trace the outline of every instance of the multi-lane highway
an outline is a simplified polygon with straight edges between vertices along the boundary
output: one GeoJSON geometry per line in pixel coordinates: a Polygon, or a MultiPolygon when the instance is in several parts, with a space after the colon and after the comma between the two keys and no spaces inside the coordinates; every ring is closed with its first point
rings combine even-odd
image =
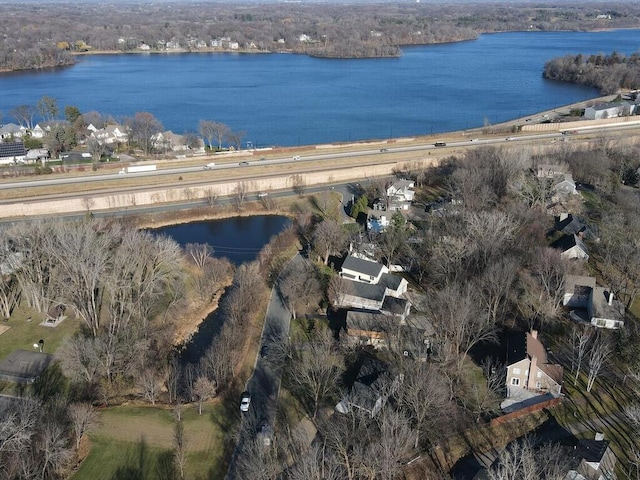
{"type": "MultiPolygon", "coordinates": [[[[22,188],[94,182],[122,180],[126,178],[150,177],[166,175],[179,175],[196,172],[213,172],[234,169],[240,169],[258,165],[300,164],[313,161],[336,160],[356,157],[379,156],[381,163],[392,154],[416,152],[444,149],[442,146],[437,146],[433,143],[413,143],[408,145],[388,146],[373,148],[365,144],[349,151],[336,151],[328,153],[301,155],[290,155],[274,158],[254,160],[247,159],[238,151],[238,161],[219,163],[212,167],[205,168],[206,161],[200,166],[186,166],[163,168],[154,171],[123,174],[117,172],[105,174],[89,174],[82,176],[53,178],[0,182],[0,189],[22,188]]],[[[530,135],[524,135],[506,138],[485,138],[479,137],[461,141],[446,142],[444,148],[461,148],[482,145],[492,145],[504,143],[510,141],[529,141],[549,139],[563,137],[559,132],[530,135]]]]}
{"type": "MultiPolygon", "coordinates": [[[[532,143],[542,144],[575,138],[583,138],[608,132],[622,134],[630,130],[640,133],[640,121],[631,121],[623,123],[575,128],[568,132],[549,132],[517,134],[506,136],[485,136],[477,131],[477,135],[456,133],[443,135],[443,140],[424,142],[418,140],[385,142],[369,143],[331,147],[333,151],[318,153],[318,149],[308,149],[310,153],[290,154],[274,157],[254,159],[256,152],[241,152],[220,158],[220,162],[211,167],[205,166],[213,157],[203,158],[201,165],[191,166],[170,166],[153,171],[122,174],[117,172],[104,174],[88,173],[84,175],[18,180],[0,181],[0,190],[21,189],[48,186],[56,186],[96,182],[113,182],[113,188],[118,189],[118,180],[190,174],[201,172],[204,180],[209,172],[226,172],[230,175],[242,175],[242,170],[248,167],[299,164],[301,169],[309,162],[333,161],[352,158],[368,158],[374,163],[384,163],[402,161],[402,154],[438,151],[448,152],[453,149],[459,150],[484,145],[500,146],[516,143],[532,143]]],[[[255,169],[250,169],[251,174],[255,173],[255,169]]],[[[141,189],[150,185],[140,185],[141,189]]],[[[127,189],[131,189],[130,181],[127,189]]]]}

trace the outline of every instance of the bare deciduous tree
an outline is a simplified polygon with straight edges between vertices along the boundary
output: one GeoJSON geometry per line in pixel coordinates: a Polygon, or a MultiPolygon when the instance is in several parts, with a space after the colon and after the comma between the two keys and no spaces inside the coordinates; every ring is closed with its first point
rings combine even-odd
{"type": "Polygon", "coordinates": [[[417,431],[414,448],[417,448],[420,438],[433,438],[432,435],[437,435],[437,425],[442,423],[442,419],[448,416],[441,414],[449,407],[450,399],[445,379],[439,373],[435,366],[426,362],[407,362],[404,371],[404,378],[399,388],[398,395],[400,404],[411,420],[413,426],[417,431]]]}
{"type": "Polygon", "coordinates": [[[310,341],[291,346],[293,359],[289,364],[291,381],[296,385],[299,396],[305,405],[309,413],[315,418],[321,401],[335,391],[341,372],[339,366],[339,358],[335,349],[334,340],[329,331],[319,331],[313,335],[310,341]]]}
{"type": "Polygon", "coordinates": [[[135,142],[147,155],[154,149],[154,137],[163,130],[162,123],[149,112],[138,112],[126,122],[129,129],[129,138],[135,142]]]}
{"type": "Polygon", "coordinates": [[[213,188],[209,187],[205,192],[205,198],[209,207],[214,207],[217,201],[219,195],[218,191],[213,188]]]}
{"type": "Polygon", "coordinates": [[[233,191],[233,196],[237,210],[240,210],[246,198],[247,193],[248,189],[246,182],[238,182],[235,187],[233,191]]]}
{"type": "Polygon", "coordinates": [[[611,343],[607,337],[600,331],[593,342],[589,352],[588,365],[588,369],[587,392],[590,392],[600,371],[612,352],[612,348],[611,343]]]}
{"type": "Polygon", "coordinates": [[[317,272],[311,263],[306,261],[293,261],[288,266],[281,274],[278,284],[279,290],[293,318],[297,318],[298,306],[303,305],[308,308],[313,297],[318,297],[320,292],[320,285],[317,272]]]}
{"type": "Polygon", "coordinates": [[[593,331],[591,327],[589,327],[574,325],[571,332],[572,360],[572,373],[574,373],[574,386],[577,385],[578,379],[581,372],[582,363],[593,335],[593,331]]]}
{"type": "Polygon", "coordinates": [[[187,461],[187,448],[188,446],[184,431],[184,425],[181,419],[178,419],[175,424],[173,441],[174,451],[174,461],[181,478],[185,478],[185,469],[187,461]]]}
{"type": "Polygon", "coordinates": [[[293,191],[301,197],[304,193],[306,186],[306,182],[303,176],[298,174],[291,176],[293,191]]]}
{"type": "Polygon", "coordinates": [[[316,226],[313,236],[313,242],[314,248],[322,256],[324,264],[327,265],[329,257],[332,253],[338,252],[343,247],[345,238],[344,233],[340,224],[333,220],[324,220],[316,226]]]}
{"type": "Polygon", "coordinates": [[[202,415],[202,407],[204,402],[214,397],[217,393],[217,388],[215,383],[207,378],[200,375],[196,380],[194,384],[194,393],[197,399],[198,403],[198,413],[202,415]]]}
{"type": "Polygon", "coordinates": [[[73,403],[69,405],[69,416],[72,422],[75,435],[75,442],[76,450],[79,449],[80,443],[85,434],[90,431],[97,418],[97,413],[94,407],[89,403],[73,403]]]}
{"type": "Polygon", "coordinates": [[[485,313],[481,304],[476,297],[475,292],[470,285],[451,285],[439,290],[432,292],[429,299],[429,311],[428,315],[435,329],[435,346],[436,354],[446,363],[451,362],[455,364],[457,373],[461,369],[468,353],[473,346],[482,341],[495,340],[495,329],[493,324],[485,313]]]}

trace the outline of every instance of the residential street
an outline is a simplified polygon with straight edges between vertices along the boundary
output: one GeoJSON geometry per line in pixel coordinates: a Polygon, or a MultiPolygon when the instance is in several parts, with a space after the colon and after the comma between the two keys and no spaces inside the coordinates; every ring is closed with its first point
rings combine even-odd
{"type": "MultiPolygon", "coordinates": [[[[283,340],[288,343],[291,314],[284,304],[277,285],[272,288],[270,300],[266,313],[259,351],[256,360],[253,373],[249,379],[245,388],[251,395],[251,402],[249,411],[243,415],[239,438],[231,460],[226,478],[230,480],[238,477],[237,467],[238,459],[242,456],[245,443],[254,439],[258,433],[260,426],[266,424],[273,427],[275,419],[282,372],[282,361],[278,361],[277,357],[280,350],[275,345],[283,340]]],[[[298,253],[287,265],[283,272],[297,262],[304,262],[303,257],[298,253]]]]}

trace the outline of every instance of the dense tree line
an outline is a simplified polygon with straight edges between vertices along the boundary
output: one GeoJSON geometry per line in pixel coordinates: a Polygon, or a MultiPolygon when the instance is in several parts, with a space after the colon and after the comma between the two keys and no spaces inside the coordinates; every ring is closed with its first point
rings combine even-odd
{"type": "Polygon", "coordinates": [[[585,85],[598,88],[602,94],[612,94],[617,92],[621,89],[640,89],[640,53],[635,53],[628,57],[615,52],[609,55],[600,54],[587,56],[580,54],[561,57],[548,61],[545,65],[543,74],[545,78],[585,85]]]}
{"type": "Polygon", "coordinates": [[[238,43],[241,50],[266,52],[283,50],[321,56],[347,58],[389,56],[398,55],[400,46],[468,40],[483,32],[583,30],[607,27],[637,27],[640,12],[634,3],[607,4],[605,21],[596,18],[603,11],[600,3],[534,7],[528,5],[468,4],[462,6],[451,4],[354,4],[350,5],[316,4],[246,4],[240,5],[209,3],[180,4],[180,9],[169,3],[139,4],[119,3],[114,5],[94,2],[84,4],[82,10],[73,4],[54,2],[48,4],[12,3],[1,6],[0,27],[4,34],[0,49],[0,69],[11,70],[57,66],[74,62],[70,53],[97,51],[135,51],[143,42],[154,51],[162,51],[168,42],[176,42],[184,51],[203,49],[202,41],[209,47],[211,40],[225,38],[238,43]]]}

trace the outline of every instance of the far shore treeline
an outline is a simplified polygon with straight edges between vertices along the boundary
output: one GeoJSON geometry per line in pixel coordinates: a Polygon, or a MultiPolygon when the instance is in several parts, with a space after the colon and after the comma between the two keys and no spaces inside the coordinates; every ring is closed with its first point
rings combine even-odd
{"type": "Polygon", "coordinates": [[[400,56],[402,46],[437,44],[475,39],[483,33],[523,31],[591,31],[603,29],[636,28],[640,27],[640,5],[636,2],[608,3],[606,12],[601,2],[567,4],[542,8],[524,3],[431,4],[427,3],[395,4],[269,4],[184,3],[179,10],[169,3],[119,4],[117,9],[110,4],[88,3],[81,9],[70,3],[53,3],[35,8],[27,2],[2,5],[0,13],[0,29],[4,37],[0,45],[0,72],[48,68],[75,64],[76,54],[146,52],[151,53],[208,52],[212,51],[254,53],[284,52],[331,58],[376,58],[400,56]]]}

